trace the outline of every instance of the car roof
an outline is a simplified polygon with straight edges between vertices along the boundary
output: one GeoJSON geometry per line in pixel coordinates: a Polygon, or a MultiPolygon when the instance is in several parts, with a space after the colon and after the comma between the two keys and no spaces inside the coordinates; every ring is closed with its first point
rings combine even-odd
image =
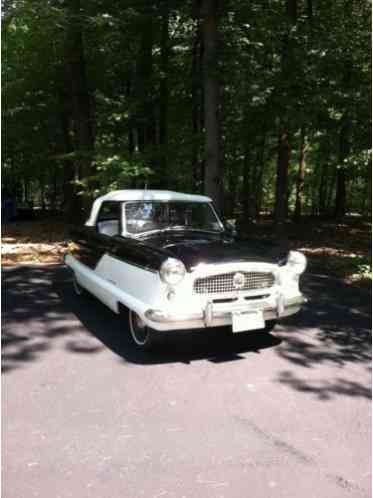
{"type": "Polygon", "coordinates": [[[189,194],[165,190],[129,189],[125,190],[112,191],[96,199],[93,204],[90,216],[85,225],[91,226],[95,224],[98,213],[103,202],[114,201],[118,202],[131,201],[172,201],[195,202],[212,202],[211,198],[206,196],[189,194]]]}

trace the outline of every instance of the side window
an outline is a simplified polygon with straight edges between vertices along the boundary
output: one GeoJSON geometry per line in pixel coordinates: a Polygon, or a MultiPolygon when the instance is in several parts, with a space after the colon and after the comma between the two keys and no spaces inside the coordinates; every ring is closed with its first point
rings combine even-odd
{"type": "Polygon", "coordinates": [[[120,231],[121,207],[121,202],[104,202],[101,207],[96,221],[97,231],[101,234],[109,236],[119,235],[120,231]]]}

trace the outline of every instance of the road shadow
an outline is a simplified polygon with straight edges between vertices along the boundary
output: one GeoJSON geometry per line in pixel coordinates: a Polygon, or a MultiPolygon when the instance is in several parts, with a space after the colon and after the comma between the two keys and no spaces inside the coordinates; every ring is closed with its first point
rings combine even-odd
{"type": "Polygon", "coordinates": [[[147,365],[180,362],[187,364],[203,359],[216,363],[248,359],[250,354],[258,354],[266,348],[272,348],[288,367],[276,372],[275,382],[301,392],[313,394],[321,399],[329,399],[335,395],[370,398],[370,386],[342,376],[344,370],[339,368],[358,363],[370,378],[371,360],[371,300],[368,292],[343,285],[340,281],[320,276],[308,276],[302,284],[310,301],[303,311],[277,325],[272,335],[260,331],[228,336],[226,329],[217,329],[169,334],[160,348],[151,353],[138,351],[130,340],[126,320],[117,316],[92,296],[76,297],[72,290],[70,273],[62,266],[13,267],[3,272],[3,305],[4,315],[2,339],[2,371],[7,372],[36,361],[55,347],[60,347],[72,354],[95,355],[109,349],[122,361],[129,365],[147,365]],[[320,381],[311,380],[307,373],[311,369],[320,369],[320,381]],[[320,368],[324,365],[339,367],[328,373],[327,379],[320,368]]]}
{"type": "Polygon", "coordinates": [[[166,335],[160,346],[151,352],[137,350],[130,339],[126,317],[119,317],[96,299],[88,294],[78,297],[73,293],[70,274],[63,266],[49,266],[47,267],[18,267],[6,270],[3,290],[4,313],[5,325],[2,336],[2,372],[8,372],[21,365],[36,360],[53,346],[53,340],[63,337],[65,350],[77,354],[95,354],[107,348],[127,363],[146,365],[179,362],[187,364],[197,360],[204,359],[217,363],[244,359],[243,353],[259,354],[262,349],[278,346],[282,340],[262,331],[246,333],[233,336],[224,328],[196,331],[182,331],[166,335]]]}
{"type": "MultiPolygon", "coordinates": [[[[187,364],[197,360],[206,359],[216,363],[239,360],[245,358],[242,353],[252,353],[259,354],[261,350],[279,345],[282,341],[271,334],[260,331],[256,331],[233,336],[227,328],[207,329],[191,331],[180,331],[169,333],[162,333],[162,341],[150,352],[138,350],[133,344],[129,332],[126,314],[119,316],[115,314],[91,296],[85,294],[78,302],[72,294],[70,280],[58,284],[57,291],[64,302],[88,331],[109,349],[128,363],[147,365],[180,362],[187,364]]],[[[67,348],[71,351],[75,351],[75,346],[67,343],[67,348]]]]}
{"type": "Polygon", "coordinates": [[[310,275],[305,278],[303,287],[309,301],[300,313],[285,320],[277,330],[283,341],[276,351],[279,356],[295,367],[304,367],[306,376],[302,378],[294,373],[303,371],[298,369],[287,369],[280,372],[276,381],[293,389],[307,393],[312,393],[321,399],[326,400],[336,395],[371,398],[371,389],[370,382],[364,384],[347,379],[342,375],[343,367],[353,364],[359,364],[367,372],[371,372],[371,351],[372,347],[371,322],[371,295],[367,290],[350,287],[339,280],[328,278],[323,275],[310,275]],[[306,373],[311,369],[319,369],[323,365],[337,367],[340,373],[338,377],[311,381],[306,373]]]}
{"type": "Polygon", "coordinates": [[[314,275],[308,277],[303,284],[304,291],[309,301],[298,314],[292,316],[282,322],[287,331],[286,340],[278,350],[278,354],[292,363],[311,369],[314,364],[329,362],[342,366],[347,362],[369,363],[371,359],[371,297],[369,292],[344,285],[341,281],[314,275]],[[296,333],[301,330],[301,334],[296,333]]]}

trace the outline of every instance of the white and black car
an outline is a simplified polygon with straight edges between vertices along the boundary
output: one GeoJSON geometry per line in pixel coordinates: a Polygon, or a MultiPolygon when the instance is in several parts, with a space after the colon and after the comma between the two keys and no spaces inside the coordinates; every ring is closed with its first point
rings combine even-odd
{"type": "Polygon", "coordinates": [[[231,326],[233,333],[250,330],[265,329],[274,321],[298,312],[305,299],[299,289],[299,278],[306,268],[306,257],[298,251],[282,252],[276,245],[259,241],[237,241],[218,216],[209,197],[157,190],[122,190],[111,192],[95,200],[88,221],[73,234],[76,250],[65,257],[65,263],[73,272],[74,289],[79,295],[85,288],[118,314],[124,307],[129,310],[129,327],[133,340],[138,347],[147,348],[165,331],[223,326],[231,326]]]}

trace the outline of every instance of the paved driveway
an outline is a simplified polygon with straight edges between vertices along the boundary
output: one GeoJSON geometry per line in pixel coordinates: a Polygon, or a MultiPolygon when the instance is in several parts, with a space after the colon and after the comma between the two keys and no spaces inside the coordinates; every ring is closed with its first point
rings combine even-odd
{"type": "Polygon", "coordinates": [[[311,300],[304,311],[277,326],[271,334],[247,333],[228,338],[219,337],[219,331],[181,334],[176,338],[169,338],[163,349],[151,354],[136,352],[128,341],[127,325],[92,297],[77,298],[72,294],[68,272],[62,267],[18,267],[4,271],[2,391],[3,497],[8,498],[52,497],[95,498],[211,498],[260,498],[279,497],[336,498],[370,496],[370,430],[371,328],[370,295],[321,276],[311,276],[305,282],[306,293],[311,300]]]}

